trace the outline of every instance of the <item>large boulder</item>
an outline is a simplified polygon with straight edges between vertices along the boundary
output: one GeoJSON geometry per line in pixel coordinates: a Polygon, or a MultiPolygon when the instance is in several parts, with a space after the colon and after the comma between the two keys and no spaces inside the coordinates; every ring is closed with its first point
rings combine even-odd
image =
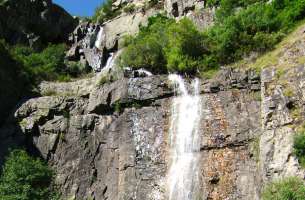
{"type": "Polygon", "coordinates": [[[31,44],[39,42],[47,43],[50,42],[62,42],[66,41],[70,32],[72,32],[77,24],[77,20],[75,19],[62,8],[55,4],[53,4],[51,0],[25,0],[21,1],[17,0],[5,0],[0,6],[0,37],[5,38],[9,42],[14,44],[19,43],[31,44]]]}

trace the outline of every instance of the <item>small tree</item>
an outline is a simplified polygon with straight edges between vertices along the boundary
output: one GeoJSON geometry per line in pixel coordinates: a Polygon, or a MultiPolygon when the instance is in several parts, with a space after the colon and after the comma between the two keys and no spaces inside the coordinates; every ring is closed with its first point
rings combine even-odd
{"type": "Polygon", "coordinates": [[[52,191],[51,187],[53,179],[53,171],[43,162],[40,159],[31,157],[23,150],[15,150],[10,153],[5,163],[0,181],[0,200],[50,200],[56,199],[57,194],[52,191]]]}

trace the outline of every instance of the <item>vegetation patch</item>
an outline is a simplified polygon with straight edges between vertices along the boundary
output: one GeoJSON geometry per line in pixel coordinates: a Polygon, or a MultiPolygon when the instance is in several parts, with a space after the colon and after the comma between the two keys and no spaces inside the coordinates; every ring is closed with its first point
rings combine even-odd
{"type": "Polygon", "coordinates": [[[119,64],[123,67],[131,67],[136,69],[145,68],[151,71],[159,73],[164,73],[168,71],[172,72],[176,71],[188,73],[194,73],[202,66],[201,63],[206,61],[203,56],[206,50],[203,40],[203,35],[199,32],[191,21],[187,19],[183,19],[176,23],[174,20],[161,15],[158,15],[149,19],[148,26],[140,27],[140,33],[135,37],[126,37],[124,44],[126,48],[120,57],[119,64]]]}
{"type": "MultiPolygon", "coordinates": [[[[2,40],[0,43],[1,55],[0,64],[4,69],[8,68],[8,70],[14,71],[15,75],[14,78],[19,80],[17,84],[22,84],[25,88],[34,90],[41,81],[70,81],[71,79],[88,73],[88,68],[87,68],[79,63],[71,63],[73,62],[65,63],[65,54],[66,48],[65,44],[51,44],[47,47],[40,51],[36,51],[29,47],[19,45],[15,46],[11,46],[7,44],[2,40]]],[[[3,76],[3,80],[11,78],[12,77],[5,77],[5,75],[0,72],[0,76],[3,76]]]]}
{"type": "Polygon", "coordinates": [[[7,158],[4,166],[0,180],[0,199],[7,200],[52,200],[59,199],[59,194],[53,190],[53,184],[54,174],[52,170],[48,167],[46,163],[37,158],[30,157],[24,150],[13,150],[7,158]]]}
{"type": "Polygon", "coordinates": [[[262,200],[304,200],[305,198],[305,187],[304,183],[301,179],[294,177],[290,177],[284,179],[273,182],[269,184],[265,187],[263,192],[262,195],[262,200]]]}
{"type": "Polygon", "coordinates": [[[294,154],[297,158],[299,162],[299,164],[303,167],[305,167],[305,130],[303,129],[301,129],[299,133],[294,136],[294,142],[293,144],[294,154]]]}

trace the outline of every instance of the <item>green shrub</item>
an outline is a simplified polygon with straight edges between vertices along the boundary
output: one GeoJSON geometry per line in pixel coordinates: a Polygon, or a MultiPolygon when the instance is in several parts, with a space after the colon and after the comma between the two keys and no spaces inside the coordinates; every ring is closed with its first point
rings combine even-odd
{"type": "Polygon", "coordinates": [[[167,31],[169,26],[174,23],[174,20],[166,18],[165,16],[160,15],[149,18],[148,25],[144,27],[140,27],[140,33],[135,37],[128,37],[123,44],[127,45],[120,57],[119,61],[121,66],[126,67],[131,67],[137,69],[141,68],[145,68],[151,71],[158,72],[166,72],[166,60],[164,52],[164,48],[168,45],[168,38],[167,31]]]}
{"type": "Polygon", "coordinates": [[[126,47],[120,57],[120,65],[124,67],[131,67],[136,69],[141,68],[145,68],[153,72],[162,73],[169,71],[173,72],[188,73],[193,73],[202,67],[208,59],[204,59],[204,55],[208,52],[204,44],[204,36],[198,31],[193,23],[188,19],[183,19],[176,23],[173,19],[169,19],[162,15],[158,15],[149,19],[148,26],[140,28],[139,34],[135,37],[128,37],[124,43],[126,47]]]}
{"type": "Polygon", "coordinates": [[[203,62],[204,57],[208,52],[205,43],[204,45],[205,40],[203,35],[198,31],[193,23],[189,19],[185,18],[176,23],[174,23],[168,27],[167,34],[168,40],[168,44],[165,48],[165,54],[167,62],[167,67],[168,71],[174,72],[189,73],[194,73],[200,69],[204,63],[203,62]]]}
{"type": "Polygon", "coordinates": [[[0,199],[3,200],[50,200],[57,199],[59,195],[51,190],[53,181],[54,174],[52,170],[48,168],[46,164],[39,159],[34,158],[29,156],[24,150],[13,150],[10,154],[5,163],[0,181],[0,199]]]}
{"type": "Polygon", "coordinates": [[[297,21],[303,19],[305,10],[304,0],[297,0],[293,1],[281,0],[274,1],[270,3],[264,3],[267,1],[258,1],[254,0],[246,4],[245,1],[240,1],[236,4],[232,3],[228,0],[222,0],[220,9],[217,14],[217,24],[207,31],[207,34],[214,48],[215,55],[217,55],[218,63],[223,64],[227,64],[235,61],[247,55],[252,51],[263,52],[274,47],[296,23],[297,21]],[[240,10],[237,12],[232,12],[236,6],[244,6],[245,8],[240,10]]]}
{"type": "Polygon", "coordinates": [[[298,159],[301,166],[305,167],[305,132],[304,132],[297,134],[294,138],[294,142],[293,146],[294,150],[294,154],[298,159]]]}
{"type": "Polygon", "coordinates": [[[110,77],[106,75],[102,75],[104,76],[101,76],[98,82],[98,83],[99,86],[103,85],[107,83],[110,83],[111,82],[109,78],[110,77]]]}
{"type": "Polygon", "coordinates": [[[27,47],[19,46],[14,47],[11,51],[14,58],[21,64],[22,68],[26,75],[28,79],[36,84],[43,80],[57,80],[61,74],[65,74],[66,69],[64,61],[65,55],[65,51],[66,47],[62,44],[58,45],[50,45],[45,49],[41,52],[34,52],[31,48],[27,47]]]}
{"type": "Polygon", "coordinates": [[[66,46],[63,44],[59,44],[57,45],[50,45],[41,52],[36,52],[32,49],[28,47],[20,46],[16,46],[11,49],[11,53],[14,59],[20,63],[20,67],[24,74],[26,75],[27,79],[31,81],[33,85],[36,85],[43,80],[52,81],[59,81],[63,82],[70,81],[72,77],[77,77],[88,73],[89,71],[87,67],[82,65],[78,62],[65,62],[65,54],[66,46]]]}
{"type": "Polygon", "coordinates": [[[261,3],[267,2],[267,0],[210,0],[207,2],[208,6],[217,6],[218,8],[217,13],[216,11],[217,20],[218,22],[223,20],[227,18],[226,17],[230,16],[238,12],[239,12],[240,9],[247,8],[247,7],[259,2],[263,2],[261,3]]]}
{"type": "Polygon", "coordinates": [[[67,61],[69,62],[65,62],[66,68],[66,70],[65,70],[67,74],[68,74],[72,77],[77,77],[82,76],[86,74],[90,73],[90,67],[86,64],[82,63],[78,61],[67,61]]]}
{"type": "Polygon", "coordinates": [[[262,199],[265,200],[304,200],[305,198],[305,186],[303,182],[303,181],[298,178],[294,177],[289,177],[291,178],[286,178],[269,184],[266,186],[262,194],[262,199]]]}

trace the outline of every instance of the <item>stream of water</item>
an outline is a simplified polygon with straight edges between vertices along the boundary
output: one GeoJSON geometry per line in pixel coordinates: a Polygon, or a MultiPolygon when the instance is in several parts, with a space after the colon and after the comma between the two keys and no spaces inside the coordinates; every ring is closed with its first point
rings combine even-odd
{"type": "Polygon", "coordinates": [[[95,42],[95,47],[99,49],[100,50],[102,50],[103,46],[102,44],[105,39],[104,32],[104,28],[102,27],[100,27],[100,29],[97,35],[97,38],[95,42]]]}
{"type": "Polygon", "coordinates": [[[178,75],[169,75],[169,79],[175,86],[175,93],[178,95],[173,99],[171,111],[171,121],[169,134],[170,136],[170,150],[171,164],[167,175],[168,183],[167,181],[169,200],[196,200],[197,198],[199,187],[199,165],[200,137],[199,133],[201,113],[200,93],[199,88],[200,84],[199,79],[194,79],[188,89],[185,79],[178,75]]]}

